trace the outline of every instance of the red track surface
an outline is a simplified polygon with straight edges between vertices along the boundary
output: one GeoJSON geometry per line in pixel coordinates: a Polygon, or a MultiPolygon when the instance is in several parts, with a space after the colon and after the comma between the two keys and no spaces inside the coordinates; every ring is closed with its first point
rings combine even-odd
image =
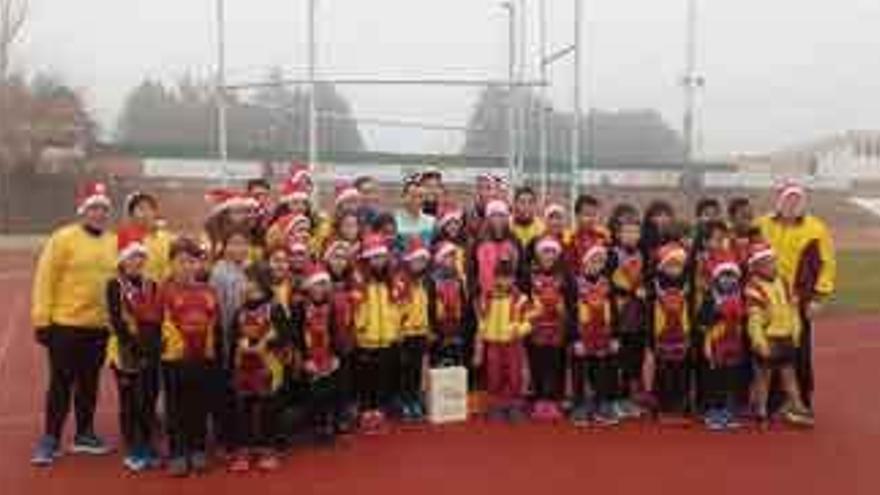
{"type": "MultiPolygon", "coordinates": [[[[662,428],[649,424],[630,425],[615,431],[577,430],[566,425],[487,426],[480,423],[444,428],[423,428],[377,437],[352,437],[332,449],[295,451],[278,474],[237,477],[218,471],[200,479],[172,480],[159,473],[133,477],[123,472],[118,457],[97,459],[66,457],[52,470],[38,470],[27,465],[32,443],[39,433],[44,382],[44,360],[39,348],[32,343],[27,314],[29,284],[26,274],[9,265],[0,275],[0,303],[5,308],[0,320],[0,494],[71,494],[125,493],[198,494],[246,493],[246,489],[267,494],[382,493],[438,494],[581,492],[615,493],[742,494],[880,494],[880,395],[874,386],[880,352],[880,317],[830,317],[820,323],[816,358],[818,370],[818,427],[813,431],[742,432],[734,434],[710,434],[698,428],[662,428]]],[[[115,439],[114,400],[107,377],[99,430],[115,439]]]]}

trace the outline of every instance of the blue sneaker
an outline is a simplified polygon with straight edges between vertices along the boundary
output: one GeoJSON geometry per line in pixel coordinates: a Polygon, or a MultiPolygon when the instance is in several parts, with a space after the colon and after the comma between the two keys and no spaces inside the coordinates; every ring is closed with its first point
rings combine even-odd
{"type": "Polygon", "coordinates": [[[162,467],[162,461],[161,457],[158,453],[154,448],[150,446],[144,449],[143,454],[143,458],[147,465],[147,469],[158,469],[162,467]]]}
{"type": "Polygon", "coordinates": [[[106,455],[112,452],[110,448],[101,438],[91,432],[90,434],[80,434],[75,437],[71,451],[76,454],[82,454],[98,456],[106,455]]]}
{"type": "Polygon", "coordinates": [[[416,400],[410,404],[412,415],[412,420],[419,422],[424,421],[426,416],[426,412],[423,404],[420,400],[416,400]]]}
{"type": "Polygon", "coordinates": [[[590,407],[585,404],[580,404],[573,408],[570,414],[570,420],[574,426],[587,426],[590,424],[590,420],[592,416],[592,412],[590,407]]]}
{"type": "Polygon", "coordinates": [[[134,473],[139,473],[147,470],[149,466],[148,462],[144,456],[140,454],[134,454],[134,453],[126,456],[123,460],[123,466],[130,471],[134,473]]]}
{"type": "Polygon", "coordinates": [[[737,429],[742,426],[736,414],[729,408],[722,409],[722,414],[724,418],[725,425],[727,429],[737,429]]]}
{"type": "Polygon", "coordinates": [[[59,441],[55,437],[47,436],[43,436],[38,442],[32,455],[31,462],[32,465],[40,467],[50,467],[59,456],[60,458],[59,441]]]}
{"type": "Polygon", "coordinates": [[[728,426],[728,422],[723,411],[718,409],[709,409],[704,416],[704,424],[709,431],[722,431],[726,430],[728,426]]]}
{"type": "Polygon", "coordinates": [[[620,424],[620,418],[615,409],[613,403],[602,403],[599,407],[595,417],[596,425],[603,426],[614,426],[620,424]]]}

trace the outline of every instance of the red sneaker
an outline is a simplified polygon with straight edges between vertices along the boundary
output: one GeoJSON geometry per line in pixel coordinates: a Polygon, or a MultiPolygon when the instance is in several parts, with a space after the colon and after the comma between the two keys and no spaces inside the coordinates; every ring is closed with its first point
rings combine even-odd
{"type": "Polygon", "coordinates": [[[262,471],[267,472],[272,472],[277,471],[280,467],[280,461],[277,456],[273,453],[264,453],[259,459],[257,463],[257,467],[262,471]]]}
{"type": "Polygon", "coordinates": [[[228,471],[231,473],[235,473],[239,474],[246,473],[250,470],[251,466],[250,459],[247,453],[243,452],[234,454],[228,466],[228,471]]]}

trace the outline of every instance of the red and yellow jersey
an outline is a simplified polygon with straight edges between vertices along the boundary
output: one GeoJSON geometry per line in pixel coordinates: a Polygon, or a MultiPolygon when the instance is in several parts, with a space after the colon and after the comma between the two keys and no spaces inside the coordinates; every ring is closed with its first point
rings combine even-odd
{"type": "Polygon", "coordinates": [[[274,327],[272,319],[272,304],[266,303],[251,309],[241,308],[236,316],[237,320],[237,339],[233,361],[233,381],[236,391],[243,393],[263,394],[275,392],[280,388],[283,380],[283,359],[272,347],[278,337],[278,333],[274,327]]]}
{"type": "Polygon", "coordinates": [[[678,361],[685,359],[689,343],[688,340],[691,329],[691,325],[685,292],[682,288],[675,287],[663,288],[658,287],[653,309],[654,327],[653,340],[661,358],[678,361]]]}
{"type": "Polygon", "coordinates": [[[307,300],[303,305],[302,348],[303,358],[306,363],[311,363],[311,374],[323,376],[333,372],[338,366],[338,359],[336,355],[336,347],[334,343],[334,334],[331,322],[335,319],[332,302],[317,304],[307,300]]]}
{"type": "Polygon", "coordinates": [[[399,341],[402,322],[402,309],[399,298],[395,295],[390,283],[379,281],[367,281],[358,292],[354,316],[354,325],[358,347],[372,349],[389,347],[399,341]]]}
{"type": "Polygon", "coordinates": [[[766,349],[771,339],[791,339],[794,344],[799,344],[802,329],[796,300],[792,298],[791,291],[779,276],[771,281],[753,277],[748,284],[745,291],[748,315],[748,330],[753,347],[760,349],[766,349]]]}
{"type": "Polygon", "coordinates": [[[592,280],[580,276],[577,283],[578,287],[577,308],[577,338],[585,347],[588,355],[596,355],[608,352],[614,333],[612,322],[611,291],[609,282],[603,277],[592,280]]]}
{"type": "Polygon", "coordinates": [[[792,223],[783,222],[773,214],[758,218],[757,223],[763,237],[773,248],[777,256],[778,267],[781,277],[801,302],[807,302],[815,296],[827,296],[834,292],[837,266],[833,241],[826,224],[816,217],[808,215],[792,223]]]}
{"type": "Polygon", "coordinates": [[[425,285],[421,280],[411,280],[407,282],[406,294],[403,297],[401,312],[402,319],[401,330],[401,337],[424,337],[428,335],[430,330],[430,325],[428,317],[428,297],[425,285]]]}
{"type": "Polygon", "coordinates": [[[530,304],[527,297],[514,289],[511,293],[501,293],[493,292],[486,297],[479,310],[478,333],[478,338],[485,342],[502,344],[514,342],[528,335],[531,330],[530,315],[530,304]]]}
{"type": "Polygon", "coordinates": [[[215,343],[219,314],[219,305],[216,294],[210,286],[201,283],[185,284],[169,281],[162,287],[162,296],[164,315],[162,326],[163,350],[162,358],[164,361],[199,360],[212,360],[216,358],[215,343]]]}
{"type": "Polygon", "coordinates": [[[531,313],[531,333],[530,337],[535,345],[558,346],[564,345],[567,319],[566,296],[566,285],[562,273],[548,273],[536,272],[532,274],[531,285],[531,299],[533,306],[531,313]]]}

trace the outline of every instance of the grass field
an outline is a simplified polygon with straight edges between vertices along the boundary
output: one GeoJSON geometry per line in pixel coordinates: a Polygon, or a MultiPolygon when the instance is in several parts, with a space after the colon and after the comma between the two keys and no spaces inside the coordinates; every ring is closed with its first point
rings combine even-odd
{"type": "Polygon", "coordinates": [[[838,252],[838,264],[837,291],[830,305],[830,309],[836,313],[880,313],[880,250],[854,250],[838,252]]]}

